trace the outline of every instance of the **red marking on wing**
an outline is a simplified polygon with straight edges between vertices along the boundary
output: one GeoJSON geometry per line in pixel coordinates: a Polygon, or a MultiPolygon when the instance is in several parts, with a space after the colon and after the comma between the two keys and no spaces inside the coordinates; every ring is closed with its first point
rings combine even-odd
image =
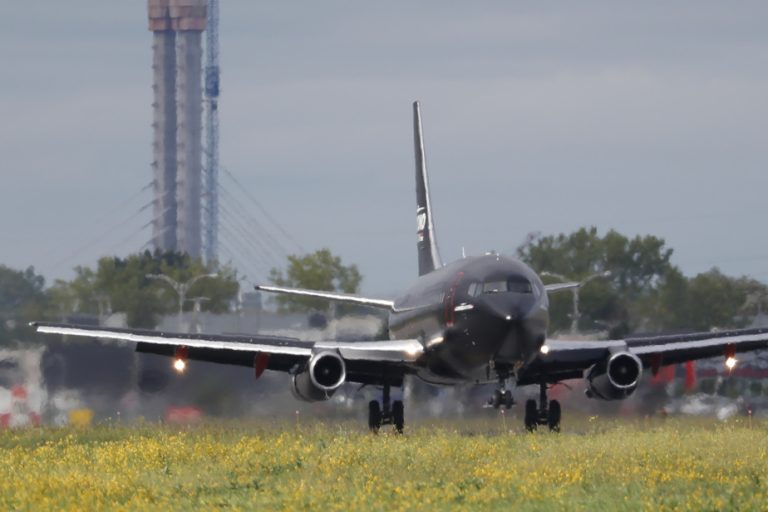
{"type": "Polygon", "coordinates": [[[270,354],[260,352],[255,355],[254,360],[254,370],[256,379],[260,378],[261,376],[267,368],[269,360],[270,354]]]}
{"type": "Polygon", "coordinates": [[[186,361],[188,357],[188,354],[189,350],[187,346],[178,346],[177,348],[176,346],[174,357],[181,360],[186,361]]]}

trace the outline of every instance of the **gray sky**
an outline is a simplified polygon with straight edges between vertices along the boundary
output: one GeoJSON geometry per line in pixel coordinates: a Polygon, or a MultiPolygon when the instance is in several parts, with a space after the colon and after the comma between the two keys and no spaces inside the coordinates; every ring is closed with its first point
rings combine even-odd
{"type": "MultiPolygon", "coordinates": [[[[663,236],[675,251],[674,261],[690,276],[716,265],[727,272],[768,279],[768,242],[765,231],[768,155],[765,148],[768,131],[768,5],[764,2],[376,2],[256,2],[224,0],[221,11],[222,90],[221,111],[222,162],[307,250],[327,246],[362,269],[366,293],[388,294],[408,284],[416,273],[411,101],[421,99],[437,229],[444,260],[493,249],[511,253],[530,231],[569,232],[581,226],[663,236]]],[[[49,279],[70,276],[74,264],[92,264],[102,254],[124,254],[139,249],[149,239],[150,210],[130,216],[151,199],[150,191],[139,192],[151,179],[151,37],[146,27],[146,2],[71,1],[65,7],[59,2],[16,2],[6,6],[0,24],[0,60],[4,65],[0,87],[0,236],[0,262],[17,268],[32,264],[49,279]]],[[[240,264],[253,282],[263,265],[240,255],[240,264]]],[[[230,180],[221,178],[230,193],[238,193],[230,180]]]]}

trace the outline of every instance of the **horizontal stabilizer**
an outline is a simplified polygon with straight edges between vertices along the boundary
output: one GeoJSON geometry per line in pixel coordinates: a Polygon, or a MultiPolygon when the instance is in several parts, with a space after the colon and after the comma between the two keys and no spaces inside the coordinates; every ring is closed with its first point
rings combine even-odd
{"type": "Polygon", "coordinates": [[[565,290],[577,288],[581,285],[581,283],[575,282],[566,282],[562,283],[558,283],[548,284],[544,285],[544,288],[547,293],[550,293],[565,290]]]}
{"type": "Polygon", "coordinates": [[[290,295],[323,299],[338,302],[391,310],[394,306],[394,301],[390,300],[368,298],[350,294],[294,288],[262,285],[256,285],[255,289],[261,291],[290,295]]]}

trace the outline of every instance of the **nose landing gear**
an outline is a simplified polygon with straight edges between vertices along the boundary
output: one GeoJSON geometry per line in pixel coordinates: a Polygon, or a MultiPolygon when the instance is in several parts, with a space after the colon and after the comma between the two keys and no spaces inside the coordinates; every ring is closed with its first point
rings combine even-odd
{"type": "Polygon", "coordinates": [[[369,429],[374,433],[378,433],[382,425],[390,424],[394,426],[397,433],[402,434],[404,427],[404,403],[400,400],[390,401],[390,395],[391,389],[389,384],[384,384],[383,389],[381,405],[376,399],[369,402],[369,429]]]}
{"type": "Polygon", "coordinates": [[[560,403],[556,400],[548,401],[547,396],[547,386],[546,382],[540,382],[540,395],[539,406],[537,407],[536,400],[530,399],[526,401],[524,421],[526,429],[530,432],[535,431],[539,425],[547,425],[552,432],[560,432],[561,408],[560,403]]]}
{"type": "Polygon", "coordinates": [[[496,409],[503,407],[508,410],[515,404],[511,391],[506,388],[507,375],[499,374],[499,388],[494,391],[488,402],[489,405],[496,409]]]}

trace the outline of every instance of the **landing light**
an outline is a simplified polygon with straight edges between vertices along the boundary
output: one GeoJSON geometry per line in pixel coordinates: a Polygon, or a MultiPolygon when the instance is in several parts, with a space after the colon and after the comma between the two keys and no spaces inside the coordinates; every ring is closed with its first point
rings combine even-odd
{"type": "Polygon", "coordinates": [[[433,338],[426,343],[426,348],[430,348],[443,342],[444,340],[443,336],[440,336],[433,338]]]}
{"type": "Polygon", "coordinates": [[[734,369],[738,361],[735,357],[731,356],[730,356],[726,359],[725,364],[726,368],[727,367],[729,371],[734,369]]]}
{"type": "Polygon", "coordinates": [[[548,354],[550,349],[548,345],[544,344],[545,345],[542,345],[540,349],[541,353],[545,355],[548,354]]]}
{"type": "Polygon", "coordinates": [[[185,360],[176,358],[173,364],[173,368],[179,373],[183,373],[185,370],[187,365],[185,360]]]}

